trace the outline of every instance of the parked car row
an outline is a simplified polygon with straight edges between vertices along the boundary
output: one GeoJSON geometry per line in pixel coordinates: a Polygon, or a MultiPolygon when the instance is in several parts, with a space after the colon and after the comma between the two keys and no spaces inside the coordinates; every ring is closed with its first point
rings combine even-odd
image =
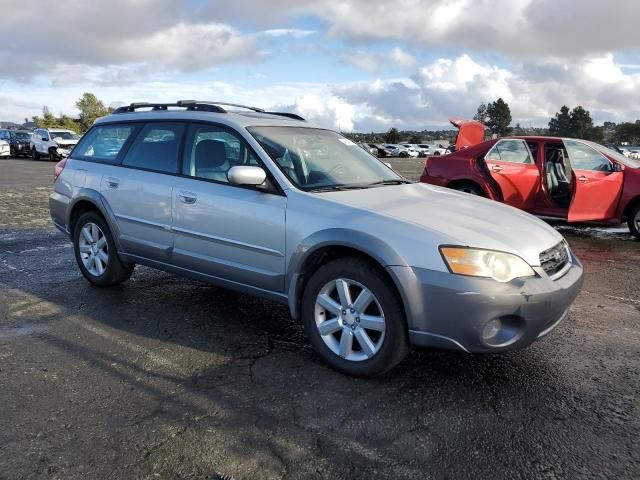
{"type": "Polygon", "coordinates": [[[53,160],[58,160],[69,155],[70,151],[80,138],[78,134],[72,130],[55,128],[43,128],[32,131],[24,130],[0,129],[0,156],[23,157],[30,157],[37,161],[43,157],[53,160]]]}
{"type": "Polygon", "coordinates": [[[426,157],[432,155],[439,155],[446,154],[447,152],[446,148],[440,145],[420,144],[386,144],[360,143],[359,145],[367,151],[376,156],[384,158],[389,157],[414,158],[419,157],[426,157]]]}
{"type": "Polygon", "coordinates": [[[312,347],[330,366],[353,375],[368,376],[388,371],[406,356],[411,345],[451,349],[463,352],[501,352],[523,348],[552,331],[565,317],[581,286],[584,269],[560,233],[539,219],[506,205],[454,191],[408,181],[339,133],[320,128],[287,114],[210,102],[183,101],[172,104],[131,104],[96,122],[67,157],[57,164],[55,186],[49,200],[52,222],[72,239],[76,261],[83,276],[94,285],[106,287],[127,281],[137,263],[272,299],[288,306],[292,317],[301,321],[312,347]]]}

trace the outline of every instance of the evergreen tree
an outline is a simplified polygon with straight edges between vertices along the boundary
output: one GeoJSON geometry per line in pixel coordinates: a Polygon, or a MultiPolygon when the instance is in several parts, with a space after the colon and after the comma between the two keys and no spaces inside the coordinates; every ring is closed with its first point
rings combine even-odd
{"type": "Polygon", "coordinates": [[[512,118],[509,106],[501,97],[499,99],[487,105],[486,109],[487,117],[485,124],[490,130],[491,132],[500,136],[508,135],[511,131],[510,125],[512,118]]]}

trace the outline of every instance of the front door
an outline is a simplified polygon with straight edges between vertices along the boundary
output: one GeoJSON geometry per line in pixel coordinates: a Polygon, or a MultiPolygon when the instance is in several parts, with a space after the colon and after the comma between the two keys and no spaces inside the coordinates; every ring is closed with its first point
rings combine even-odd
{"type": "Polygon", "coordinates": [[[286,196],[254,188],[243,187],[230,184],[227,177],[228,170],[237,165],[261,165],[256,156],[237,133],[222,126],[195,123],[190,126],[185,143],[182,176],[174,179],[173,200],[173,226],[174,238],[173,261],[176,266],[226,280],[270,291],[282,292],[284,288],[285,258],[285,230],[286,196]]]}
{"type": "Polygon", "coordinates": [[[523,210],[533,210],[537,194],[540,188],[540,172],[525,141],[520,139],[502,139],[497,142],[485,156],[485,162],[492,178],[496,181],[502,193],[504,203],[523,210]]]}
{"type": "Polygon", "coordinates": [[[576,140],[564,140],[572,167],[574,187],[567,220],[571,222],[604,220],[614,218],[622,190],[624,179],[624,173],[618,170],[615,163],[587,144],[576,140]]]}

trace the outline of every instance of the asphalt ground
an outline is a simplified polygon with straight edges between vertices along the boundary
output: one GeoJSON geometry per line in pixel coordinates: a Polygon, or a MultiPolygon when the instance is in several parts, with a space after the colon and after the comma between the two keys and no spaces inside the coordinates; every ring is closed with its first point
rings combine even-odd
{"type": "MultiPolygon", "coordinates": [[[[53,163],[0,159],[0,479],[101,479],[212,478],[221,473],[237,479],[317,479],[500,478],[511,479],[640,478],[640,244],[623,228],[570,227],[557,223],[586,267],[585,285],[566,320],[553,332],[524,351],[498,355],[472,355],[431,350],[414,351],[405,362],[385,376],[371,380],[350,378],[327,368],[307,345],[300,325],[290,319],[284,306],[139,266],[125,285],[104,290],[89,286],[76,267],[70,242],[50,225],[46,201],[52,186],[53,163]]],[[[418,176],[422,160],[392,160],[397,169],[412,179],[418,176]]]]}

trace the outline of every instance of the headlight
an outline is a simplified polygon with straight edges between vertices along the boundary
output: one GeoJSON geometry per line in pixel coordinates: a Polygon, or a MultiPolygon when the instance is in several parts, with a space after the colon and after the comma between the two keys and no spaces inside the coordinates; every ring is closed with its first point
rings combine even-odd
{"type": "Polygon", "coordinates": [[[457,274],[481,277],[489,277],[494,279],[499,282],[508,282],[516,278],[534,276],[535,274],[531,266],[518,256],[503,252],[460,247],[441,247],[440,250],[443,257],[451,272],[457,274]]]}

